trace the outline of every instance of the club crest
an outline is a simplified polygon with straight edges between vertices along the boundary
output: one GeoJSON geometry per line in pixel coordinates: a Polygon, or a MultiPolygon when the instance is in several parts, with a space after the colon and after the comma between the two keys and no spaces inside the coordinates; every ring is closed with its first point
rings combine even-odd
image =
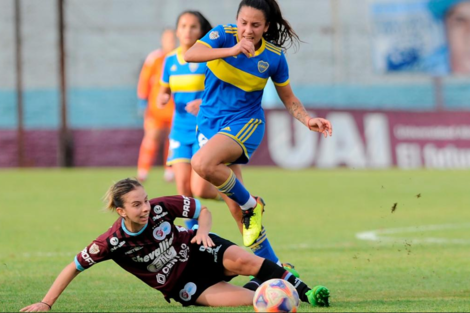
{"type": "Polygon", "coordinates": [[[212,40],[215,40],[219,38],[219,34],[218,31],[213,31],[209,34],[209,38],[212,40]]]}
{"type": "Polygon", "coordinates": [[[264,73],[269,67],[269,63],[263,61],[259,61],[258,64],[258,69],[260,73],[264,73]]]}

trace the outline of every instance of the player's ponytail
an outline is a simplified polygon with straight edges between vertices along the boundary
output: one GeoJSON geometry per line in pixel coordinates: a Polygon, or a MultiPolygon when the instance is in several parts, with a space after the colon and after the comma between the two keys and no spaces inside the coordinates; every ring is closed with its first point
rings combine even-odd
{"type": "Polygon", "coordinates": [[[124,203],[123,202],[123,196],[130,192],[138,187],[143,187],[137,180],[129,178],[121,180],[116,183],[109,188],[104,197],[104,200],[106,204],[106,209],[112,211],[119,207],[123,207],[124,203]]]}
{"type": "Polygon", "coordinates": [[[292,28],[289,22],[283,18],[281,10],[276,0],[242,0],[237,11],[237,17],[240,10],[244,5],[250,7],[263,11],[266,21],[266,22],[270,24],[267,32],[263,36],[264,39],[281,47],[287,49],[293,45],[297,47],[300,40],[298,36],[292,28]]]}

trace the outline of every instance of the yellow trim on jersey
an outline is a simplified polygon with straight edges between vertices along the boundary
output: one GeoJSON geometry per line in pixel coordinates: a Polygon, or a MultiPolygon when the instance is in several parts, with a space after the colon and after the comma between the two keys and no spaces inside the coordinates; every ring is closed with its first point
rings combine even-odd
{"type": "Polygon", "coordinates": [[[167,162],[166,163],[167,166],[173,165],[179,163],[191,163],[191,160],[187,158],[181,158],[177,159],[167,162]]]}
{"type": "Polygon", "coordinates": [[[256,91],[263,90],[267,82],[267,78],[261,78],[236,68],[225,61],[221,59],[217,59],[206,63],[208,67],[217,78],[225,82],[233,85],[247,92],[251,92],[256,91]]]}
{"type": "Polygon", "coordinates": [[[161,86],[165,87],[169,87],[170,85],[162,80],[159,81],[159,82],[161,86]]]}
{"type": "Polygon", "coordinates": [[[186,75],[171,75],[169,85],[173,93],[178,92],[196,92],[204,90],[204,86],[205,74],[188,74],[186,75]]]}
{"type": "Polygon", "coordinates": [[[261,45],[259,49],[255,51],[255,56],[257,56],[264,52],[265,48],[267,48],[266,43],[266,41],[263,37],[261,40],[261,45]]]}
{"type": "Polygon", "coordinates": [[[181,47],[179,47],[177,52],[176,55],[178,61],[181,65],[185,65],[187,63],[184,59],[183,55],[181,51],[181,47]]]}
{"type": "Polygon", "coordinates": [[[212,48],[212,46],[205,42],[200,40],[196,40],[198,41],[196,42],[204,45],[210,48],[212,48]]]}
{"type": "MultiPolygon", "coordinates": [[[[248,154],[245,146],[239,139],[232,135],[228,133],[222,132],[218,132],[218,134],[226,135],[227,136],[231,138],[237,142],[241,147],[244,153],[244,154],[249,161],[249,156],[248,154]]],[[[229,164],[233,164],[231,163],[226,163],[229,164]]]]}
{"type": "Polygon", "coordinates": [[[289,78],[286,82],[282,83],[277,83],[273,81],[273,83],[277,86],[282,86],[280,87],[288,85],[290,83],[290,79],[289,78]]]}
{"type": "Polygon", "coordinates": [[[281,52],[279,52],[275,50],[274,50],[271,48],[267,46],[266,48],[267,50],[272,52],[278,55],[281,55],[281,52]]]}
{"type": "Polygon", "coordinates": [[[266,45],[274,50],[278,51],[279,52],[283,51],[281,50],[283,49],[275,45],[270,42],[266,42],[266,45]]]}

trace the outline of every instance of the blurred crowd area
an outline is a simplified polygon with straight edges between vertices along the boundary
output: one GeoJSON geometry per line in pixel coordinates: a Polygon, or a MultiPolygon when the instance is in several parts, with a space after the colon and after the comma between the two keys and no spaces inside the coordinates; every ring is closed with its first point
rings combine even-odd
{"type": "MultiPolygon", "coordinates": [[[[415,72],[388,72],[376,64],[381,42],[377,38],[377,18],[381,18],[379,5],[387,1],[349,0],[278,0],[284,13],[303,42],[298,47],[287,50],[291,81],[295,92],[306,106],[323,108],[409,110],[434,110],[438,103],[448,110],[468,110],[470,106],[469,78],[464,75],[442,75],[437,82],[434,74],[415,72]],[[436,98],[436,93],[441,94],[441,100],[436,98]]],[[[72,127],[106,126],[110,122],[102,117],[111,115],[113,122],[125,127],[141,127],[141,122],[135,114],[135,90],[140,68],[147,54],[158,47],[162,29],[174,26],[178,14],[187,9],[197,9],[204,13],[213,25],[234,23],[238,1],[190,0],[143,0],[131,2],[127,0],[64,0],[65,14],[66,73],[68,93],[69,119],[72,127]]],[[[2,46],[0,56],[0,128],[15,127],[16,102],[15,33],[14,1],[20,1],[23,77],[26,127],[51,127],[59,124],[58,109],[59,105],[58,20],[57,0],[0,0],[0,41],[2,46]]],[[[283,106],[268,85],[264,101],[266,108],[283,106]]],[[[409,55],[413,50],[402,50],[409,55]]]]}

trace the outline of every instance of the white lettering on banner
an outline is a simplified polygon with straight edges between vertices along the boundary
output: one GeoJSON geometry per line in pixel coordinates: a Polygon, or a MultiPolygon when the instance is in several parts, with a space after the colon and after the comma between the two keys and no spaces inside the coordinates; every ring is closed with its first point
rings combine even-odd
{"type": "MultiPolygon", "coordinates": [[[[325,139],[321,139],[318,147],[318,139],[320,135],[310,131],[301,123],[294,121],[292,135],[291,128],[292,118],[287,112],[279,111],[273,111],[268,114],[269,123],[267,123],[268,139],[268,147],[271,157],[276,164],[285,168],[297,169],[308,167],[316,163],[317,167],[334,167],[344,165],[355,168],[363,168],[367,166],[376,168],[380,168],[392,166],[392,157],[390,145],[390,138],[387,115],[379,113],[364,114],[364,132],[365,144],[353,115],[345,112],[332,112],[325,117],[332,122],[335,134],[341,134],[325,139]]],[[[317,115],[310,112],[311,117],[317,115]]]]}
{"type": "Polygon", "coordinates": [[[326,118],[330,121],[334,128],[335,133],[340,135],[330,137],[325,140],[320,140],[320,150],[318,155],[317,164],[318,167],[330,168],[343,165],[354,168],[365,168],[367,163],[365,149],[365,147],[353,116],[348,113],[337,112],[328,114],[326,118]]]}
{"type": "Polygon", "coordinates": [[[388,122],[388,119],[386,115],[378,113],[373,113],[364,115],[364,133],[367,140],[366,144],[367,146],[367,154],[368,166],[374,168],[384,168],[389,167],[393,164],[392,157],[391,146],[388,122]]]}
{"type": "Polygon", "coordinates": [[[159,243],[159,247],[150,253],[142,257],[143,256],[136,256],[131,259],[135,262],[148,262],[153,260],[158,257],[165,251],[169,249],[173,242],[174,236],[173,234],[169,239],[166,239],[160,242],[159,243]]]}
{"type": "Polygon", "coordinates": [[[89,263],[90,266],[94,264],[95,264],[94,260],[92,259],[88,253],[86,246],[83,251],[82,249],[81,256],[85,261],[89,263]]]}
{"type": "Polygon", "coordinates": [[[184,200],[183,213],[181,214],[185,217],[189,217],[190,203],[190,199],[188,197],[184,196],[182,196],[184,200]]]}
{"type": "Polygon", "coordinates": [[[452,140],[470,140],[470,125],[463,125],[441,126],[440,125],[430,126],[401,125],[399,124],[394,126],[393,132],[396,138],[402,140],[441,140],[445,141],[452,140]]]}
{"type": "Polygon", "coordinates": [[[470,168],[470,149],[460,149],[452,145],[448,145],[442,148],[438,148],[432,144],[426,144],[423,149],[423,154],[425,166],[428,168],[437,168],[441,169],[450,168],[470,168]]]}
{"type": "Polygon", "coordinates": [[[268,131],[270,140],[267,142],[271,157],[276,164],[284,168],[297,169],[308,167],[312,165],[314,160],[318,135],[317,136],[301,123],[294,121],[289,114],[283,111],[272,111],[269,115],[268,131]],[[293,143],[291,136],[291,123],[294,123],[293,143]]]}
{"type": "Polygon", "coordinates": [[[401,143],[397,144],[395,149],[397,165],[400,168],[405,169],[409,169],[418,168],[422,166],[421,159],[421,153],[419,144],[407,143],[401,143]]]}

